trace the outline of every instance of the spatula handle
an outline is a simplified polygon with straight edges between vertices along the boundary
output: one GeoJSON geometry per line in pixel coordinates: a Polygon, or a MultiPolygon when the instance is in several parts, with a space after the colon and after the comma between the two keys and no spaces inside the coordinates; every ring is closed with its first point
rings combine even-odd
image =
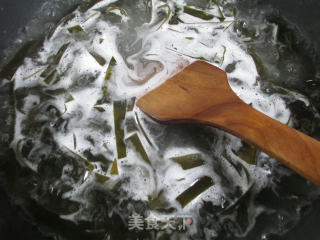
{"type": "Polygon", "coordinates": [[[196,116],[198,122],[206,123],[222,129],[256,146],[269,155],[279,160],[284,164],[297,172],[319,186],[320,186],[320,142],[259,112],[250,106],[240,101],[235,101],[237,102],[224,104],[221,106],[215,106],[200,113],[196,116]]]}

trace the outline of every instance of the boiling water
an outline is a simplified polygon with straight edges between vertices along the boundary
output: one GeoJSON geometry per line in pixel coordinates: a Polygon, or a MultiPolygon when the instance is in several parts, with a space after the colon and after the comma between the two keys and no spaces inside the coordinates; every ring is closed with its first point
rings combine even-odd
{"type": "MultiPolygon", "coordinates": [[[[299,101],[306,106],[310,105],[309,99],[302,94],[282,88],[282,92],[266,90],[263,81],[264,76],[258,63],[257,49],[251,48],[260,34],[273,50],[279,43],[277,37],[278,25],[265,22],[256,26],[257,36],[245,35],[246,23],[239,20],[233,10],[237,4],[233,1],[224,1],[221,6],[211,1],[100,1],[86,10],[78,8],[48,35],[36,55],[25,59],[13,76],[16,112],[13,146],[19,163],[40,177],[29,192],[32,199],[45,208],[57,215],[61,221],[69,221],[98,239],[109,239],[142,237],[153,239],[161,238],[184,239],[190,237],[202,239],[239,239],[245,237],[254,239],[266,233],[283,233],[299,219],[299,209],[316,196],[317,191],[309,186],[309,196],[298,202],[299,196],[291,195],[287,200],[280,196],[279,202],[289,201],[291,206],[270,206],[261,199],[281,176],[291,176],[292,172],[282,167],[274,160],[238,139],[222,131],[210,127],[193,125],[165,125],[154,122],[136,107],[130,110],[129,103],[142,96],[197,59],[202,59],[226,71],[232,89],[244,101],[265,114],[286,124],[294,124],[288,103],[299,101]],[[191,218],[193,223],[184,230],[166,228],[158,230],[130,230],[129,219],[135,214],[163,221],[167,218],[179,219],[182,215],[191,218]],[[206,176],[212,180],[205,190],[185,205],[177,197],[206,176]],[[175,157],[183,156],[193,154],[201,158],[201,164],[188,169],[174,161],[175,157]],[[207,13],[212,19],[206,21],[187,12],[189,8],[207,13]],[[125,117],[117,123],[117,103],[125,112],[125,117]],[[115,138],[120,138],[126,149],[122,157],[115,138]],[[261,219],[272,221],[259,231],[255,230],[261,219]],[[59,199],[56,206],[51,206],[53,197],[59,199]],[[132,140],[134,136],[142,143],[140,147],[132,140]],[[124,131],[123,137],[115,133],[120,129],[124,131]],[[240,153],[245,149],[246,156],[240,153]]],[[[268,68],[273,68],[275,76],[279,70],[271,64],[268,68]]]]}

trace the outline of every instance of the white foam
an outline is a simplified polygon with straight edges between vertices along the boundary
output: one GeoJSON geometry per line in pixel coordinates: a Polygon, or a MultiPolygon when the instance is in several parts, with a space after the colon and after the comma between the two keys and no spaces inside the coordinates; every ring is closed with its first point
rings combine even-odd
{"type": "MultiPolygon", "coordinates": [[[[65,133],[55,133],[54,137],[58,144],[74,149],[73,134],[77,137],[77,146],[76,151],[80,153],[87,149],[91,149],[95,153],[101,153],[115,158],[116,153],[112,108],[112,104],[104,104],[105,112],[101,113],[94,110],[94,105],[101,96],[101,89],[109,61],[113,56],[116,60],[115,72],[108,84],[109,89],[113,99],[122,99],[132,97],[139,97],[157,86],[199,57],[207,58],[211,63],[225,70],[229,64],[236,63],[234,71],[228,74],[229,79],[238,79],[242,84],[230,81],[231,87],[241,99],[260,111],[285,123],[289,120],[290,113],[281,97],[277,95],[267,95],[263,93],[257,83],[258,73],[252,58],[235,38],[231,28],[227,28],[228,24],[224,23],[219,24],[199,23],[199,19],[183,13],[181,17],[184,22],[197,24],[182,24],[171,26],[166,23],[157,31],[158,26],[152,26],[145,24],[137,29],[137,41],[141,39],[142,49],[125,59],[118,50],[118,39],[122,30],[99,18],[98,15],[86,20],[95,13],[94,9],[105,6],[114,1],[102,1],[83,14],[76,10],[76,17],[65,26],[58,26],[52,38],[45,41],[37,59],[26,59],[24,63],[17,71],[14,77],[15,88],[34,86],[38,85],[45,86],[38,74],[25,80],[23,79],[46,67],[47,59],[58,51],[59,47],[67,42],[71,43],[62,58],[57,68],[59,73],[66,73],[56,86],[66,88],[74,98],[73,102],[66,103],[67,109],[66,116],[72,116],[68,127],[69,131],[65,133]],[[67,28],[80,23],[89,37],[81,41],[77,41],[67,32],[67,28]],[[93,119],[101,121],[105,119],[112,128],[111,132],[107,133],[92,128],[87,125],[93,119]],[[77,80],[87,74],[97,75],[95,81],[76,88],[72,87],[77,80]],[[95,51],[107,61],[106,66],[100,66],[88,52],[95,51]],[[98,144],[93,147],[84,138],[88,135],[92,136],[98,144]],[[107,143],[107,146],[114,154],[106,153],[103,143],[107,143]],[[138,61],[146,58],[150,62],[145,66],[138,61]],[[103,42],[99,44],[99,38],[104,38],[103,42]],[[191,40],[185,37],[194,37],[191,40]],[[130,68],[126,63],[131,64],[130,68]],[[193,28],[197,29],[196,33],[193,28]]],[[[154,195],[162,189],[166,190],[166,198],[178,208],[180,212],[195,212],[201,205],[202,200],[212,201],[218,204],[221,199],[222,191],[218,182],[202,195],[197,198],[183,209],[176,203],[175,198],[201,176],[208,176],[219,179],[212,167],[212,159],[205,155],[206,163],[202,166],[185,171],[177,164],[171,161],[170,157],[196,152],[197,149],[178,148],[174,146],[160,159],[152,148],[146,147],[152,165],[158,167],[153,169],[145,163],[133,150],[129,148],[127,158],[118,163],[120,174],[115,180],[129,178],[123,188],[132,199],[147,201],[149,195],[154,195]]],[[[261,186],[266,183],[268,172],[255,166],[246,165],[252,177],[261,186]]],[[[16,122],[15,142],[24,137],[21,132],[20,125],[25,116],[18,112],[16,122]]],[[[26,97],[26,110],[33,101],[39,103],[39,98],[33,94],[26,97]]],[[[240,140],[225,134],[233,147],[240,146],[240,140]]],[[[58,98],[53,101],[60,109],[64,109],[64,102],[62,98],[58,98]]],[[[249,187],[247,182],[239,177],[239,183],[244,191],[249,187]]],[[[153,14],[163,2],[154,0],[153,14]]],[[[218,8],[212,7],[211,13],[218,16],[218,8]]],[[[184,0],[174,1],[181,8],[184,4],[184,0]]],[[[68,197],[77,196],[78,191],[69,193],[68,197]]],[[[141,134],[144,145],[149,145],[141,134]]],[[[225,21],[233,21],[233,17],[228,17],[225,21]]],[[[97,171],[102,171],[101,167],[97,163],[97,171]]],[[[169,6],[173,7],[173,1],[168,1],[169,6]]]]}

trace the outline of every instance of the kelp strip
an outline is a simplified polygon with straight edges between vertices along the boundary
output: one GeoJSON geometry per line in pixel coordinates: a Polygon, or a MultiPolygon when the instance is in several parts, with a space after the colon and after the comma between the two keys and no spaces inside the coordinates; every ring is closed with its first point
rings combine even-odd
{"type": "Polygon", "coordinates": [[[185,32],[178,31],[172,28],[168,28],[168,30],[173,31],[179,33],[183,33],[185,32]]]}
{"type": "Polygon", "coordinates": [[[240,150],[234,151],[233,149],[233,153],[236,155],[241,159],[247,163],[251,165],[256,165],[257,159],[257,155],[258,151],[256,147],[253,145],[246,143],[248,142],[242,141],[242,146],[238,149],[240,150]]]}
{"type": "Polygon", "coordinates": [[[128,16],[127,12],[123,9],[123,8],[114,6],[109,8],[108,8],[106,12],[110,12],[114,10],[119,10],[120,14],[124,16],[128,16]]]}
{"type": "Polygon", "coordinates": [[[67,43],[63,45],[62,46],[58,51],[56,55],[55,54],[54,63],[57,64],[60,62],[60,61],[63,55],[67,49],[70,44],[70,42],[67,43]]]}
{"type": "Polygon", "coordinates": [[[176,199],[181,205],[183,208],[194,199],[209,188],[214,185],[214,184],[213,180],[209,177],[207,176],[205,176],[195,181],[189,188],[179,195],[176,199]]]}
{"type": "Polygon", "coordinates": [[[231,27],[235,22],[236,21],[232,21],[223,31],[225,31],[231,27]]]}
{"type": "Polygon", "coordinates": [[[74,101],[74,97],[68,92],[66,92],[64,97],[65,101],[65,103],[67,103],[73,101],[74,101]]]}
{"type": "Polygon", "coordinates": [[[49,85],[52,81],[58,77],[57,75],[57,71],[56,69],[52,71],[44,80],[45,83],[49,85]]]}
{"type": "Polygon", "coordinates": [[[67,28],[68,32],[72,34],[77,33],[84,32],[84,30],[80,25],[77,25],[67,28]]]}
{"type": "Polygon", "coordinates": [[[95,109],[100,112],[105,112],[105,109],[101,106],[95,105],[94,108],[95,109]]]}
{"type": "Polygon", "coordinates": [[[137,133],[135,133],[128,138],[126,140],[131,142],[135,148],[136,152],[138,152],[142,158],[147,164],[151,165],[150,159],[149,158],[147,154],[139,137],[137,133]]]}
{"type": "Polygon", "coordinates": [[[48,75],[52,73],[61,60],[65,52],[70,44],[70,42],[67,43],[61,46],[57,53],[55,55],[48,58],[49,64],[47,68],[42,72],[40,76],[44,78],[48,77],[48,75]]]}
{"type": "Polygon", "coordinates": [[[119,175],[118,167],[117,160],[118,159],[114,159],[110,172],[111,175],[119,175]]]}
{"type": "Polygon", "coordinates": [[[101,12],[101,13],[105,20],[112,22],[114,24],[121,23],[123,18],[124,17],[128,16],[127,12],[123,8],[115,6],[111,6],[113,7],[107,7],[109,8],[103,7],[99,9],[94,9],[97,11],[101,12]],[[118,14],[115,10],[118,10],[119,12],[118,14]]]}
{"type": "Polygon", "coordinates": [[[213,0],[216,5],[217,5],[219,12],[220,16],[219,19],[222,23],[225,19],[225,17],[222,11],[219,3],[218,0],[213,0]]]}
{"type": "Polygon", "coordinates": [[[41,69],[39,69],[39,70],[33,73],[28,76],[23,78],[23,80],[26,80],[31,78],[43,70],[41,69]]]}
{"type": "Polygon", "coordinates": [[[150,146],[154,147],[152,143],[146,133],[143,127],[142,126],[142,125],[138,116],[136,112],[135,113],[136,120],[141,131],[146,139],[150,146]]]}
{"type": "Polygon", "coordinates": [[[103,184],[110,179],[109,177],[95,172],[95,179],[98,183],[103,184]]]}
{"type": "Polygon", "coordinates": [[[74,148],[76,151],[77,145],[77,141],[76,136],[73,132],[73,138],[74,148]]]}
{"type": "Polygon", "coordinates": [[[66,113],[68,109],[65,103],[64,105],[64,111],[61,116],[65,114],[66,113]]]}
{"type": "Polygon", "coordinates": [[[123,101],[116,101],[113,103],[114,123],[115,133],[116,139],[117,155],[119,159],[122,158],[126,157],[126,146],[124,142],[124,121],[126,113],[126,100],[121,100],[123,101]]]}
{"type": "Polygon", "coordinates": [[[149,7],[150,11],[149,9],[150,13],[150,17],[149,22],[153,21],[152,20],[153,10],[153,1],[151,0],[149,0],[150,6],[149,7]]]}
{"type": "Polygon", "coordinates": [[[247,183],[250,183],[251,179],[250,175],[247,169],[241,162],[237,161],[238,162],[233,162],[232,158],[225,152],[224,155],[226,160],[234,169],[239,175],[240,176],[242,177],[243,176],[243,172],[244,172],[246,177],[247,183]]]}
{"type": "Polygon", "coordinates": [[[214,18],[214,15],[210,14],[200,10],[192,8],[188,6],[185,6],[184,9],[184,13],[188,14],[201,19],[206,20],[210,20],[214,18]]]}
{"type": "Polygon", "coordinates": [[[253,51],[253,50],[249,48],[248,51],[248,52],[252,58],[255,64],[257,71],[261,78],[262,77],[266,77],[267,70],[266,70],[263,62],[260,56],[253,51]]]}
{"type": "Polygon", "coordinates": [[[113,71],[114,65],[115,67],[117,63],[114,57],[112,57],[110,61],[106,72],[105,79],[105,80],[109,80],[111,77],[112,69],[113,71]]]}
{"type": "Polygon", "coordinates": [[[204,164],[204,160],[202,158],[201,154],[197,153],[193,154],[190,154],[182,156],[176,157],[172,157],[171,160],[181,165],[181,167],[185,170],[186,170],[200,166],[204,164]]]}
{"type": "Polygon", "coordinates": [[[164,24],[169,20],[169,19],[171,15],[172,11],[169,5],[168,4],[164,4],[164,5],[159,6],[159,8],[163,8],[167,7],[168,9],[168,10],[167,14],[165,18],[157,29],[158,31],[163,25],[164,24]]]}
{"type": "Polygon", "coordinates": [[[98,53],[94,52],[90,51],[92,52],[89,52],[92,57],[100,64],[98,65],[104,66],[106,64],[106,60],[100,55],[98,53]]]}
{"type": "Polygon", "coordinates": [[[102,98],[97,101],[96,105],[100,105],[107,102],[110,102],[108,90],[108,88],[107,84],[111,77],[113,69],[116,65],[117,63],[114,57],[113,56],[109,62],[107,70],[105,76],[104,83],[103,81],[101,89],[102,93],[102,98]]]}
{"type": "Polygon", "coordinates": [[[179,17],[180,8],[175,4],[174,11],[172,15],[172,16],[169,21],[169,25],[178,25],[180,23],[184,23],[179,17]]]}

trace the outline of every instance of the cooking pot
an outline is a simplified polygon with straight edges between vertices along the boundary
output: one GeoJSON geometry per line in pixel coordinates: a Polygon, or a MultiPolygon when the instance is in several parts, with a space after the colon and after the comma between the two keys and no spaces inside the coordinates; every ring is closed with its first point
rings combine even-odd
{"type": "MultiPolygon", "coordinates": [[[[272,11],[277,13],[299,30],[309,44],[305,46],[305,51],[314,56],[318,64],[320,64],[319,55],[320,57],[320,42],[317,40],[320,39],[320,15],[317,13],[320,8],[320,2],[316,0],[307,0],[303,1],[295,0],[267,0],[258,2],[254,7],[272,8],[272,11]]],[[[22,0],[2,0],[0,4],[0,56],[2,59],[0,66],[9,60],[6,56],[4,50],[19,46],[19,41],[15,40],[24,32],[27,32],[26,24],[37,14],[42,4],[46,2],[45,0],[32,1],[22,0]]],[[[4,189],[0,187],[0,237],[7,239],[47,239],[28,220],[17,202],[13,203],[10,199],[6,194],[4,189]]],[[[303,210],[303,216],[297,225],[289,232],[283,236],[269,236],[265,239],[271,239],[294,240],[307,239],[314,240],[319,239],[320,233],[320,228],[318,227],[320,220],[320,197],[313,204],[303,210]]],[[[6,124],[4,121],[6,112],[0,110],[1,146],[1,150],[0,157],[7,160],[8,158],[13,160],[13,156],[8,147],[8,135],[9,129],[3,129],[6,124]]],[[[11,89],[0,89],[1,93],[0,99],[5,101],[5,96],[11,89]]],[[[250,7],[250,1],[243,1],[239,4],[239,8],[246,8],[250,7]]],[[[59,16],[44,16],[53,21],[59,19],[59,16]]],[[[61,16],[72,9],[64,9],[61,13],[61,16]]],[[[45,29],[51,26],[39,26],[39,29],[45,29]]],[[[320,99],[318,103],[318,107],[320,103],[320,99]]],[[[286,186],[289,188],[293,186],[286,186]]]]}

